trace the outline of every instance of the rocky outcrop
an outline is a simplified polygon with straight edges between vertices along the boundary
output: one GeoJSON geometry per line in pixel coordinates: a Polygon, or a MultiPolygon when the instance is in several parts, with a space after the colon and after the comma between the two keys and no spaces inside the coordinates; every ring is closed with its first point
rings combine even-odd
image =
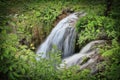
{"type": "Polygon", "coordinates": [[[91,69],[91,73],[96,73],[94,72],[98,71],[99,68],[97,67],[100,63],[100,62],[104,60],[100,54],[99,55],[100,52],[98,47],[97,49],[97,45],[103,45],[105,42],[105,40],[95,40],[97,41],[93,41],[89,43],[84,47],[83,48],[79,53],[75,54],[74,55],[67,58],[63,59],[61,65],[60,63],[60,68],[65,69],[63,68],[68,68],[72,66],[76,65],[80,66],[80,70],[78,71],[80,71],[87,68],[91,69]]]}

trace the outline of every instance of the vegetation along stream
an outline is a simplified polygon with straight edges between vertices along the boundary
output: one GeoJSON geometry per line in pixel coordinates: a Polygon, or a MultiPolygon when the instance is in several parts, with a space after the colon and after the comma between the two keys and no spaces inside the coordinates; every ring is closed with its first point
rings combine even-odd
{"type": "Polygon", "coordinates": [[[119,0],[0,0],[0,80],[120,80],[120,23],[120,4],[119,0]]]}

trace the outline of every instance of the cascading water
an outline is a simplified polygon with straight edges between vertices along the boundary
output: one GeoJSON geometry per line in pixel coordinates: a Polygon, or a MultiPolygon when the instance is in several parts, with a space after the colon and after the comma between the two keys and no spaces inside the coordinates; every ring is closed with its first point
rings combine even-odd
{"type": "Polygon", "coordinates": [[[72,14],[60,21],[52,31],[43,44],[41,45],[40,46],[37,51],[38,56],[41,56],[41,58],[47,58],[47,53],[53,49],[53,45],[55,45],[62,53],[62,57],[64,58],[70,56],[74,53],[74,47],[76,36],[75,28],[75,24],[78,19],[78,15],[84,16],[86,14],[82,13],[74,13],[72,14]]]}
{"type": "MultiPolygon", "coordinates": [[[[103,40],[95,40],[97,41],[93,41],[89,43],[84,47],[83,48],[80,52],[64,59],[63,59],[61,64],[59,65],[61,66],[56,68],[60,69],[64,69],[65,67],[65,69],[70,67],[74,65],[76,65],[80,66],[80,69],[77,71],[80,71],[86,68],[92,69],[91,70],[91,74],[93,74],[99,71],[101,69],[97,67],[100,63],[101,65],[100,58],[99,49],[94,46],[98,45],[102,45],[107,41],[103,40]]],[[[104,66],[103,64],[102,66],[104,66]]]]}
{"type": "MultiPolygon", "coordinates": [[[[98,48],[93,48],[94,46],[102,44],[106,41],[104,40],[95,40],[97,41],[93,41],[89,43],[84,47],[83,48],[79,53],[75,54],[74,55],[69,57],[62,60],[62,64],[60,64],[61,69],[62,68],[63,68],[67,67],[66,68],[70,67],[74,65],[81,65],[81,63],[82,63],[84,59],[82,59],[86,57],[87,58],[91,58],[89,57],[94,56],[94,59],[90,59],[88,63],[86,64],[84,64],[84,66],[90,64],[90,63],[95,61],[96,60],[95,57],[97,57],[97,53],[99,53],[99,52],[98,48]]],[[[83,65],[82,64],[82,66],[83,66],[83,65]]]]}
{"type": "MultiPolygon", "coordinates": [[[[97,70],[96,66],[98,58],[99,58],[99,53],[98,55],[99,51],[98,48],[95,48],[93,47],[99,44],[101,44],[105,42],[105,40],[99,40],[93,41],[89,43],[84,47],[83,48],[79,53],[75,54],[74,53],[74,47],[76,36],[75,28],[75,24],[78,19],[78,17],[81,17],[86,15],[85,13],[81,12],[79,13],[74,13],[72,14],[60,21],[52,31],[43,44],[41,45],[40,46],[37,51],[38,56],[42,56],[40,57],[43,58],[48,58],[48,52],[53,51],[54,51],[54,50],[53,46],[55,45],[62,53],[62,62],[59,67],[56,67],[59,69],[66,68],[70,67],[74,65],[78,65],[80,66],[80,70],[85,69],[83,68],[91,67],[91,71],[95,72],[95,70],[97,70]],[[88,60],[85,62],[84,64],[84,60],[88,60]],[[84,59],[85,58],[87,59],[84,59]]],[[[40,58],[37,58],[38,61],[40,58]]]]}

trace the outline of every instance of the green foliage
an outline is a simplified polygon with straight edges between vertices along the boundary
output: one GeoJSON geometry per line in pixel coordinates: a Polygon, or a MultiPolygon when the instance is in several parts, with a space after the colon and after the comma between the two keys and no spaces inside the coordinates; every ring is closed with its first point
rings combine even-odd
{"type": "Polygon", "coordinates": [[[109,39],[116,38],[117,34],[116,36],[116,32],[114,28],[115,26],[115,21],[112,19],[102,16],[88,15],[84,17],[79,20],[76,26],[77,27],[77,31],[79,34],[79,44],[84,43],[87,41],[89,41],[97,39],[105,39],[103,38],[109,39]]]}
{"type": "MultiPolygon", "coordinates": [[[[76,11],[85,10],[87,12],[92,14],[96,12],[96,13],[100,13],[98,14],[100,15],[104,14],[99,12],[103,12],[104,8],[103,3],[102,1],[97,1],[99,2],[93,3],[94,2],[89,3],[86,1],[81,0],[81,1],[76,0],[74,1],[72,0],[68,1],[64,0],[58,1],[59,0],[51,1],[51,0],[46,2],[46,0],[42,0],[42,1],[37,0],[33,1],[34,0],[29,0],[13,1],[12,3],[12,0],[8,1],[9,0],[5,1],[1,1],[2,6],[6,7],[6,11],[8,10],[8,12],[5,12],[2,14],[8,13],[7,17],[11,19],[8,22],[8,26],[10,26],[13,31],[10,32],[15,32],[15,34],[17,34],[19,40],[23,40],[21,39],[25,38],[28,44],[31,44],[35,45],[35,47],[39,45],[36,44],[40,44],[47,36],[51,31],[51,30],[54,26],[53,27],[53,22],[55,21],[57,16],[60,14],[61,14],[62,10],[67,9],[65,8],[70,8],[76,11]],[[93,9],[92,10],[92,11],[89,10],[93,9]],[[99,5],[94,5],[97,4],[99,5]],[[103,4],[102,6],[100,5],[103,4]],[[37,30],[35,29],[38,28],[37,30]],[[35,42],[33,41],[36,40],[35,42]],[[7,5],[9,6],[6,6],[7,5]],[[95,6],[92,6],[93,5],[95,6]],[[32,39],[33,38],[35,39],[32,39]]],[[[30,45],[26,45],[28,46],[30,45]]]]}
{"type": "MultiPolygon", "coordinates": [[[[105,66],[104,67],[103,71],[100,72],[90,78],[92,80],[100,79],[104,80],[108,79],[106,80],[118,80],[120,77],[119,73],[120,74],[119,70],[120,66],[119,64],[120,62],[119,57],[120,59],[120,45],[119,41],[120,35],[120,27],[118,26],[120,26],[119,22],[120,24],[119,15],[118,17],[119,13],[118,7],[113,6],[113,9],[112,9],[110,14],[109,17],[102,16],[102,15],[100,16],[95,14],[91,14],[90,16],[90,14],[84,17],[79,20],[78,21],[77,26],[76,24],[77,30],[77,31],[79,34],[79,38],[78,42],[81,47],[83,45],[90,41],[98,39],[104,39],[109,40],[107,44],[102,47],[101,52],[100,52],[104,58],[106,60],[101,64],[105,66]],[[114,14],[115,13],[117,14],[114,14]]],[[[116,6],[119,4],[118,2],[116,6]]],[[[118,0],[114,1],[115,2],[118,0]]]]}
{"type": "Polygon", "coordinates": [[[5,78],[2,79],[8,79],[6,78],[13,80],[29,80],[27,79],[34,80],[39,80],[37,79],[44,80],[42,79],[49,80],[53,80],[58,79],[60,80],[67,79],[71,80],[76,79],[85,79],[89,72],[88,70],[83,71],[79,73],[77,73],[77,69],[78,71],[79,67],[76,67],[76,66],[66,70],[60,70],[55,66],[58,66],[58,68],[61,61],[60,53],[56,48],[51,52],[49,54],[50,59],[40,59],[40,61],[36,61],[36,57],[38,57],[26,46],[18,45],[18,39],[16,35],[14,34],[10,34],[8,35],[4,32],[1,33],[4,34],[4,43],[1,44],[0,47],[2,47],[0,57],[0,63],[3,63],[1,64],[0,65],[0,73],[3,75],[5,75],[5,78]],[[6,34],[6,38],[5,36],[6,34]]]}
{"type": "MultiPolygon", "coordinates": [[[[59,0],[27,0],[1,0],[0,3],[0,57],[0,79],[5,80],[79,80],[94,80],[101,79],[105,80],[107,79],[112,80],[116,80],[120,79],[119,72],[120,65],[119,64],[120,51],[119,42],[120,32],[119,7],[119,3],[116,2],[119,0],[114,0],[112,9],[108,17],[102,16],[104,15],[105,5],[105,0],[91,0],[93,1],[87,0],[68,0],[70,1],[63,0],[59,1],[59,0]],[[36,57],[35,53],[30,49],[34,49],[34,45],[31,41],[31,39],[37,31],[39,35],[36,35],[37,38],[39,36],[41,43],[44,39],[50,32],[53,27],[53,23],[56,18],[61,12],[61,11],[66,8],[70,8],[76,11],[80,11],[82,10],[91,15],[88,15],[84,17],[79,20],[76,26],[79,34],[79,43],[80,45],[84,44],[88,41],[94,40],[97,39],[108,39],[112,40],[112,44],[107,46],[103,47],[103,50],[101,52],[103,56],[104,56],[106,60],[104,62],[105,66],[105,70],[93,76],[90,75],[90,71],[89,70],[85,70],[78,72],[79,68],[78,66],[74,66],[68,69],[62,70],[57,69],[56,65],[57,66],[59,67],[59,63],[61,62],[60,52],[55,48],[52,53],[51,51],[49,54],[49,59],[40,59],[40,61],[36,61],[36,57]],[[19,41],[24,38],[26,38],[29,43],[30,47],[23,45],[19,44],[19,41]]],[[[83,63],[85,62],[90,58],[84,58],[83,63]]]]}
{"type": "MultiPolygon", "coordinates": [[[[5,61],[3,62],[5,63],[1,64],[0,71],[1,72],[9,78],[7,79],[18,80],[29,80],[27,79],[34,80],[39,80],[37,79],[43,80],[43,79],[47,80],[51,80],[60,79],[58,80],[68,79],[70,80],[82,78],[81,79],[87,78],[85,77],[88,75],[89,71],[87,70],[80,72],[82,73],[77,73],[78,67],[73,67],[69,69],[65,70],[58,70],[56,66],[58,66],[58,68],[61,61],[59,53],[60,54],[59,50],[58,53],[56,50],[54,53],[50,52],[49,54],[50,58],[48,59],[40,59],[40,61],[36,61],[35,57],[38,57],[36,56],[35,55],[31,50],[27,49],[27,46],[19,46],[19,49],[18,50],[13,52],[14,53],[8,55],[5,52],[4,55],[6,54],[7,55],[5,56],[3,56],[2,57],[1,62],[5,61]],[[6,62],[5,60],[6,58],[6,62]],[[8,60],[9,58],[9,62],[8,60]],[[7,57],[6,56],[9,56],[7,57]]],[[[11,50],[10,48],[9,50],[11,50]]]]}
{"type": "MultiPolygon", "coordinates": [[[[56,3],[49,1],[51,2],[47,2],[47,3],[43,1],[44,2],[34,2],[30,3],[32,2],[26,2],[26,0],[23,4],[13,5],[15,6],[10,6],[10,9],[12,13],[15,11],[14,15],[13,13],[12,15],[11,13],[6,17],[10,18],[8,22],[8,26],[10,26],[14,33],[17,34],[19,40],[21,40],[25,38],[28,44],[31,44],[29,43],[36,45],[37,47],[39,43],[40,44],[47,36],[50,32],[53,27],[53,23],[58,15],[61,13],[62,9],[62,5],[63,5],[60,0],[58,3],[59,4],[54,4],[56,3]],[[33,41],[36,40],[35,42],[33,41]]],[[[10,4],[8,3],[7,3],[5,4],[10,4]]],[[[21,1],[20,3],[22,3],[21,1]]]]}
{"type": "Polygon", "coordinates": [[[104,63],[106,64],[105,71],[101,73],[105,76],[106,79],[117,80],[120,78],[120,77],[119,73],[120,74],[119,70],[120,66],[119,62],[120,63],[119,57],[120,59],[120,45],[116,40],[112,40],[112,43],[111,48],[106,51],[105,49],[104,53],[101,55],[105,57],[106,61],[104,63]]]}

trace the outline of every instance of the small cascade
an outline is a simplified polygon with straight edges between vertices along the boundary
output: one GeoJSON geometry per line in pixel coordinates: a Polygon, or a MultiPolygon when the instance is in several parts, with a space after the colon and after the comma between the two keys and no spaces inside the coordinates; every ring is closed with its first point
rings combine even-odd
{"type": "MultiPolygon", "coordinates": [[[[60,67],[56,67],[59,69],[66,68],[72,67],[70,66],[76,65],[80,66],[80,70],[90,67],[88,68],[91,68],[91,71],[96,72],[94,71],[98,69],[93,69],[96,68],[97,60],[98,60],[100,55],[99,54],[99,49],[94,46],[99,45],[100,45],[106,42],[104,41],[106,40],[100,40],[92,41],[86,45],[86,46],[82,48],[80,52],[76,54],[74,54],[75,42],[76,36],[75,25],[78,19],[79,16],[79,18],[86,15],[86,13],[80,12],[78,13],[74,13],[68,16],[59,22],[56,26],[52,31],[45,41],[41,44],[36,53],[38,53],[36,54],[42,58],[49,58],[48,52],[49,53],[50,51],[54,51],[54,46],[53,48],[54,44],[57,48],[57,49],[61,51],[62,57],[62,64],[61,62],[60,67]]],[[[37,58],[38,61],[41,58],[37,58]]]]}
{"type": "Polygon", "coordinates": [[[95,40],[97,41],[93,41],[89,43],[84,47],[83,48],[79,53],[75,54],[74,55],[67,58],[63,59],[61,65],[60,63],[60,68],[68,68],[74,65],[79,65],[80,67],[80,69],[82,69],[93,66],[93,64],[98,63],[96,62],[99,57],[99,53],[98,55],[99,51],[99,49],[94,46],[99,45],[103,45],[104,42],[105,44],[105,40],[95,40]]]}
{"type": "Polygon", "coordinates": [[[46,58],[48,57],[47,54],[49,52],[52,50],[54,45],[62,52],[62,58],[65,58],[69,56],[73,55],[74,51],[74,46],[76,37],[75,24],[78,19],[78,17],[79,15],[84,16],[85,14],[86,13],[81,13],[82,12],[78,13],[74,13],[68,16],[59,22],[56,26],[52,31],[45,41],[45,42],[41,44],[36,53],[39,54],[37,55],[42,57],[40,58],[46,58]]]}

